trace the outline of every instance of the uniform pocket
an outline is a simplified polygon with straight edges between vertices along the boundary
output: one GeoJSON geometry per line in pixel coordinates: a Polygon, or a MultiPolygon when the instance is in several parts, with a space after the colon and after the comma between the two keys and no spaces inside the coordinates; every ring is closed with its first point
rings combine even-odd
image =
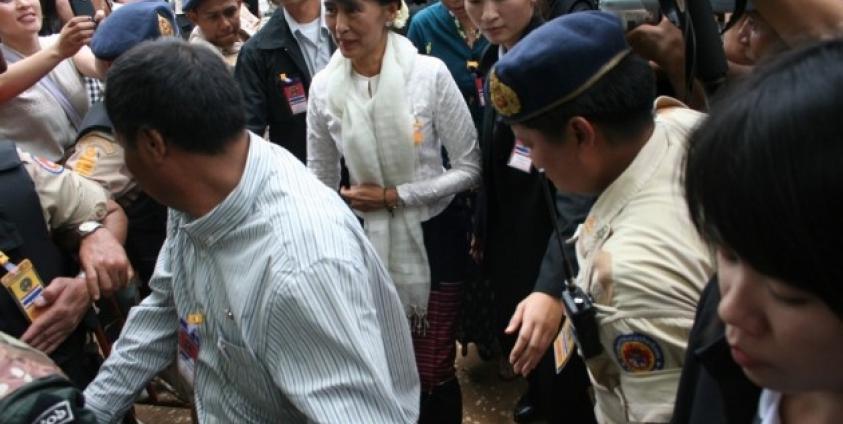
{"type": "Polygon", "coordinates": [[[658,423],[669,422],[673,412],[681,371],[678,367],[673,369],[636,373],[620,373],[620,383],[621,400],[626,411],[628,422],[637,423],[658,423]]]}

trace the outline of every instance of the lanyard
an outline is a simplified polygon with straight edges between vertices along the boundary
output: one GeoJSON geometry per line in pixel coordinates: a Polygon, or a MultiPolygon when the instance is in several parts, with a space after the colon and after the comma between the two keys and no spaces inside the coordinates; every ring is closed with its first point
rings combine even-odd
{"type": "Polygon", "coordinates": [[[12,263],[11,263],[9,258],[1,249],[0,251],[0,266],[2,266],[6,271],[10,273],[14,273],[17,269],[17,267],[12,263]]]}

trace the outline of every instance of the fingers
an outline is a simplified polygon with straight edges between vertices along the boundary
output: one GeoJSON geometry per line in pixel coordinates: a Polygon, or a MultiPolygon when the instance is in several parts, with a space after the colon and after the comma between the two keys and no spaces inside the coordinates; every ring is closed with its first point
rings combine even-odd
{"type": "Polygon", "coordinates": [[[48,354],[52,354],[63,342],[69,336],[70,332],[63,333],[61,332],[56,332],[44,341],[40,350],[48,354]]]}
{"type": "Polygon", "coordinates": [[[518,372],[525,377],[537,366],[545,350],[543,343],[544,336],[538,328],[536,331],[533,331],[525,353],[522,355],[521,360],[514,368],[519,370],[518,372]]]}
{"type": "Polygon", "coordinates": [[[97,270],[98,279],[97,279],[95,284],[99,285],[100,294],[103,296],[110,296],[114,291],[115,282],[112,274],[113,270],[109,267],[102,264],[100,266],[97,270]]]}
{"type": "Polygon", "coordinates": [[[527,348],[528,348],[534,327],[533,323],[527,320],[521,328],[521,330],[518,335],[516,342],[510,354],[510,362],[514,365],[522,360],[522,356],[527,348]]]}
{"type": "Polygon", "coordinates": [[[44,291],[43,296],[48,303],[22,336],[21,340],[42,351],[49,353],[53,352],[79,324],[89,304],[89,300],[85,285],[82,281],[68,278],[56,278],[44,291]]]}
{"type": "Polygon", "coordinates": [[[91,264],[85,264],[85,270],[82,276],[85,278],[86,284],[88,288],[88,291],[94,301],[99,300],[101,295],[98,280],[98,275],[95,267],[91,264]]]}
{"type": "Polygon", "coordinates": [[[53,335],[59,330],[56,326],[61,323],[61,314],[56,310],[52,309],[45,312],[33,321],[25,333],[21,336],[21,340],[40,350],[42,350],[53,335]]]}
{"type": "Polygon", "coordinates": [[[48,354],[54,352],[58,347],[69,335],[75,326],[70,326],[62,324],[58,324],[51,327],[49,327],[30,343],[31,346],[48,354]]]}
{"type": "Polygon", "coordinates": [[[525,308],[524,302],[522,300],[518,305],[508,325],[505,330],[505,334],[513,334],[521,325],[525,308]]]}
{"type": "Polygon", "coordinates": [[[353,191],[350,187],[346,186],[342,186],[341,188],[340,186],[340,194],[344,199],[348,199],[352,197],[353,191]]]}
{"type": "Polygon", "coordinates": [[[96,23],[90,16],[78,16],[71,19],[66,25],[66,33],[64,34],[65,40],[71,44],[73,48],[77,49],[84,45],[89,43],[93,36],[96,27],[96,23]]]}
{"type": "Polygon", "coordinates": [[[43,300],[43,304],[37,306],[44,307],[53,304],[59,297],[66,287],[66,285],[63,278],[55,278],[42,292],[41,297],[43,300]]]}

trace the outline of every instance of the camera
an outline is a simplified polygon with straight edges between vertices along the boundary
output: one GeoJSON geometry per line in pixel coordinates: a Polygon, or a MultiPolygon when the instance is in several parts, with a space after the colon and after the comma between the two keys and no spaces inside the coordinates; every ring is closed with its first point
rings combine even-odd
{"type": "MultiPolygon", "coordinates": [[[[599,0],[598,9],[619,16],[627,32],[643,24],[658,24],[664,16],[675,26],[682,30],[686,44],[686,75],[689,87],[694,78],[699,79],[709,94],[714,92],[724,80],[728,69],[718,23],[715,18],[714,5],[720,10],[728,8],[730,4],[723,5],[724,0],[599,0]]],[[[734,2],[736,12],[740,13],[747,0],[729,0],[734,2]]]]}
{"type": "Polygon", "coordinates": [[[623,24],[625,29],[629,31],[641,25],[646,24],[657,25],[661,19],[662,15],[662,8],[659,0],[601,0],[598,6],[600,10],[611,13],[619,17],[623,24]]]}

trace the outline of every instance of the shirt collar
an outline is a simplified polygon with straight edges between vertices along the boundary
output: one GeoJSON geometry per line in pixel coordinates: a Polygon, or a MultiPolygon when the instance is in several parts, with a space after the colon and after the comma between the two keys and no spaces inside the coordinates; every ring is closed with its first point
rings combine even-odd
{"type": "MultiPolygon", "coordinates": [[[[658,170],[668,151],[668,134],[662,123],[656,118],[653,132],[650,138],[627,167],[599,196],[583,225],[581,237],[583,237],[587,251],[606,234],[609,222],[626,206],[630,199],[634,196],[648,183],[658,170]]],[[[656,110],[663,106],[664,101],[657,99],[654,106],[656,110]]]]}
{"type": "MultiPolygon", "coordinates": [[[[286,10],[282,8],[283,10],[284,18],[292,34],[302,34],[301,29],[302,23],[297,22],[286,10]]],[[[319,18],[320,28],[320,32],[324,31],[328,31],[324,15],[325,9],[324,5],[320,3],[320,14],[319,18]]]]}
{"type": "Polygon", "coordinates": [[[249,146],[246,164],[241,179],[229,195],[220,203],[204,216],[191,221],[188,215],[180,211],[175,211],[181,223],[180,227],[185,231],[196,241],[208,248],[231,231],[242,224],[243,220],[253,213],[253,206],[259,195],[260,188],[265,185],[264,180],[269,176],[271,157],[271,152],[267,152],[262,139],[249,132],[249,146]]]}

